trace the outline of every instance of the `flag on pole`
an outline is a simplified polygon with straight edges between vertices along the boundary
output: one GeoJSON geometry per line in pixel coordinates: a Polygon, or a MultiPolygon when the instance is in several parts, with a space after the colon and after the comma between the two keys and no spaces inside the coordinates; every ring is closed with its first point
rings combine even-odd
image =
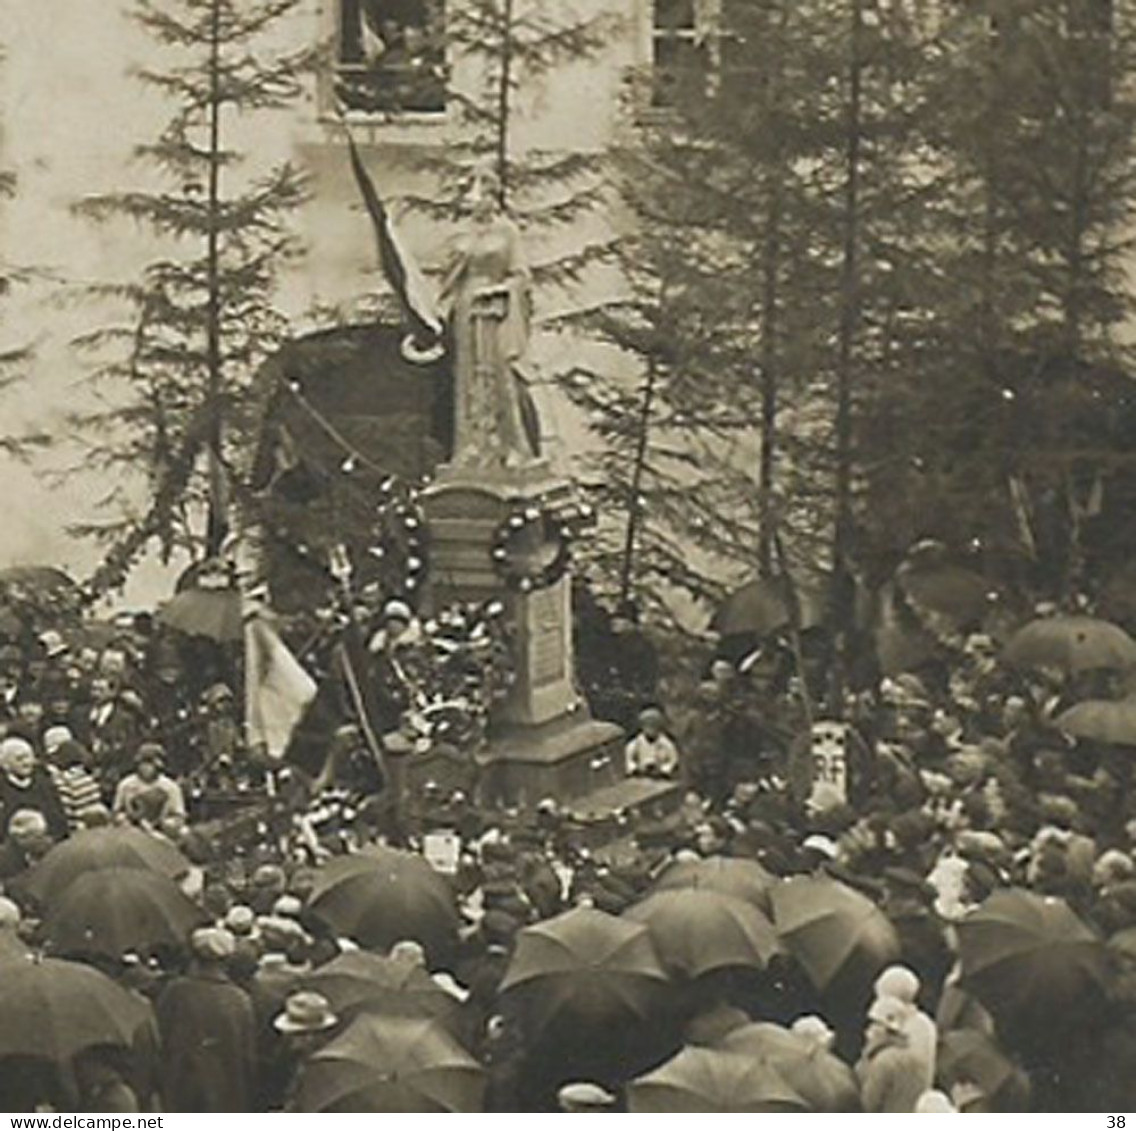
{"type": "Polygon", "coordinates": [[[293,655],[272,625],[265,602],[266,586],[261,584],[241,588],[245,649],[245,719],[247,740],[250,748],[263,748],[272,762],[281,760],[303,715],[316,695],[316,683],[293,655]]]}
{"type": "Polygon", "coordinates": [[[381,269],[397,300],[409,332],[409,345],[414,351],[412,356],[431,362],[440,356],[444,326],[429,287],[417,264],[402,244],[389,213],[382,201],[372,180],[363,164],[353,139],[349,133],[347,137],[351,166],[376,234],[381,269]]]}

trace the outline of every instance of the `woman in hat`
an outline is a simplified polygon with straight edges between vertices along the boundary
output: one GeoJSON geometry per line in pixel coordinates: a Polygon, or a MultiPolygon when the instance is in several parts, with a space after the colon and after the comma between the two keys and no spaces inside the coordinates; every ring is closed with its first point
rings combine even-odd
{"type": "Polygon", "coordinates": [[[913,1113],[921,1096],[933,1086],[933,1065],[929,1072],[924,1057],[914,1048],[906,1029],[911,1007],[895,997],[882,996],[875,999],[870,1007],[863,1050],[855,1072],[861,1085],[864,1112],[893,1113],[913,1113]]]}
{"type": "Polygon", "coordinates": [[[122,779],[116,788],[113,807],[114,815],[120,820],[136,821],[138,805],[143,798],[155,798],[156,804],[145,809],[148,815],[154,818],[150,823],[155,827],[165,818],[186,818],[186,807],[181,788],[176,782],[162,772],[165,758],[165,751],[159,744],[147,742],[140,745],[136,754],[134,771],[122,779]]]}

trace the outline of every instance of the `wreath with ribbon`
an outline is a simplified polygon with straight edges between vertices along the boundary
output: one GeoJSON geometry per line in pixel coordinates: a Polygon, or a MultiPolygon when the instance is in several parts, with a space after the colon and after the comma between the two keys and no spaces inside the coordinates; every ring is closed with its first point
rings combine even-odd
{"type": "Polygon", "coordinates": [[[564,576],[569,566],[571,550],[571,538],[568,530],[558,517],[545,507],[533,505],[513,509],[494,531],[490,551],[495,571],[509,589],[526,593],[552,586],[564,576]],[[555,552],[547,562],[535,569],[527,569],[521,564],[522,558],[519,549],[531,535],[536,530],[542,542],[555,544],[555,552]]]}

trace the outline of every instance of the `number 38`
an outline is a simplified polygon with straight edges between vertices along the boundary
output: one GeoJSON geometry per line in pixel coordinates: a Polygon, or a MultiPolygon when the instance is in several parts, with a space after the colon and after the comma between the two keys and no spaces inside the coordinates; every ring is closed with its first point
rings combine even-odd
{"type": "Polygon", "coordinates": [[[1121,1129],[1125,1128],[1125,1115],[1111,1115],[1107,1117],[1107,1127],[1110,1129],[1121,1129]]]}

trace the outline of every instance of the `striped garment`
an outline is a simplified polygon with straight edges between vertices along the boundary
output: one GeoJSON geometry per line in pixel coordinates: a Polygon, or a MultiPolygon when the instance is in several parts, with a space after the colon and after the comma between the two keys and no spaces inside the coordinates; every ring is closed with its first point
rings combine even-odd
{"type": "Polygon", "coordinates": [[[81,813],[92,806],[104,804],[99,784],[91,773],[81,766],[63,768],[48,766],[49,771],[71,830],[75,831],[82,827],[81,813]]]}

